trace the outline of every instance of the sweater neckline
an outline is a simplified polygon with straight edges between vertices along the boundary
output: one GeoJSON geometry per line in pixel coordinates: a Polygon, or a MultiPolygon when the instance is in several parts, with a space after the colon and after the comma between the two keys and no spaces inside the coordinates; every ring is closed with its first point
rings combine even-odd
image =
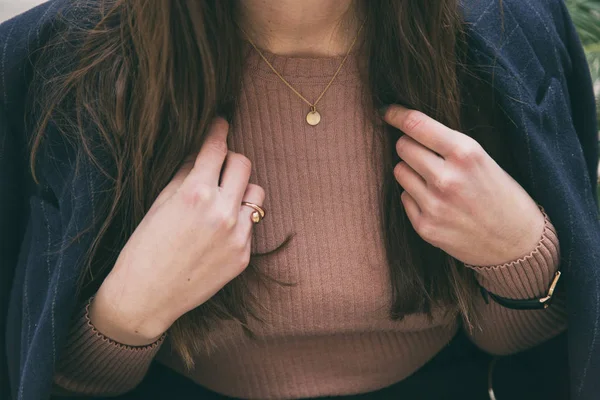
{"type": "MultiPolygon", "coordinates": [[[[345,56],[345,55],[327,57],[303,57],[279,55],[260,48],[260,50],[265,57],[282,76],[291,83],[328,83],[335,73],[345,56]]],[[[250,43],[244,40],[243,43],[243,53],[245,70],[252,75],[267,80],[280,81],[280,78],[276,75],[250,43]]],[[[351,82],[359,80],[360,75],[360,70],[359,61],[361,52],[359,46],[352,50],[334,82],[351,82]]]]}

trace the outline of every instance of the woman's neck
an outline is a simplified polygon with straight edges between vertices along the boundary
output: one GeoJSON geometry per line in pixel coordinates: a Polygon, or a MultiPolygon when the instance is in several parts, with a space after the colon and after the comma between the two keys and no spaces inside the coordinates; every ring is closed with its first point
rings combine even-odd
{"type": "Polygon", "coordinates": [[[283,55],[311,57],[322,57],[342,55],[346,53],[361,23],[354,0],[244,0],[238,2],[236,17],[238,23],[256,45],[273,53],[283,55]]]}

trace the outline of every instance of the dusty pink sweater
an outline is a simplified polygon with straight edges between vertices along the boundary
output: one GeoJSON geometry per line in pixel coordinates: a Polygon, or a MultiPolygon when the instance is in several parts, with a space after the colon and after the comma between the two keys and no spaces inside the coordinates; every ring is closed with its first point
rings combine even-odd
{"type": "MultiPolygon", "coordinates": [[[[140,349],[116,343],[95,330],[83,308],[76,318],[55,377],[55,383],[68,391],[89,394],[116,394],[131,390],[143,377],[154,358],[210,389],[234,397],[272,399],[351,394],[375,390],[402,380],[426,363],[453,337],[459,327],[457,319],[443,317],[443,310],[438,310],[433,321],[422,315],[411,315],[398,323],[387,318],[391,294],[376,198],[384,172],[374,157],[381,148],[375,129],[360,111],[363,88],[354,57],[350,59],[319,105],[323,121],[313,128],[305,123],[307,106],[278,79],[255,52],[249,50],[243,87],[229,139],[231,149],[249,156],[253,163],[252,182],[265,187],[268,217],[253,229],[253,252],[274,249],[291,231],[297,234],[287,249],[261,261],[260,268],[275,278],[297,284],[291,287],[254,288],[259,300],[265,306],[264,323],[250,321],[257,340],[249,340],[235,324],[223,321],[209,334],[217,349],[209,354],[197,354],[194,370],[187,371],[180,360],[161,341],[140,349]]],[[[516,311],[503,308],[494,303],[487,304],[478,296],[481,326],[469,335],[476,344],[489,352],[502,354],[520,351],[553,337],[566,328],[565,308],[559,301],[544,311],[516,311]]],[[[499,266],[473,267],[481,284],[492,292],[505,297],[524,299],[543,296],[559,264],[559,242],[553,227],[548,219],[537,247],[521,259],[499,266]]],[[[284,76],[310,100],[319,96],[342,58],[308,59],[290,58],[268,54],[269,59],[284,76]]]]}

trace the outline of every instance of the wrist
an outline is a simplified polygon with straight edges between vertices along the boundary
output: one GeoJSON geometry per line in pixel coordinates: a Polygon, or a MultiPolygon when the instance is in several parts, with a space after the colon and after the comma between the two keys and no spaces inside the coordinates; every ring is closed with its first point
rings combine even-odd
{"type": "Polygon", "coordinates": [[[136,304],[141,302],[131,301],[115,296],[111,293],[110,286],[103,284],[89,304],[88,312],[88,316],[95,329],[105,336],[115,341],[125,345],[134,346],[144,346],[156,342],[166,332],[170,325],[161,323],[158,318],[154,318],[142,309],[137,309],[136,304]]]}
{"type": "Polygon", "coordinates": [[[540,243],[543,239],[549,222],[546,215],[541,208],[534,204],[531,209],[523,213],[525,215],[519,221],[519,226],[514,226],[504,227],[500,230],[500,234],[491,239],[494,243],[484,252],[478,252],[478,256],[464,263],[469,266],[486,267],[490,267],[507,265],[512,264],[521,259],[528,256],[538,248],[540,243]]]}
{"type": "Polygon", "coordinates": [[[513,250],[508,257],[505,257],[502,262],[496,263],[496,265],[502,265],[513,264],[535,252],[539,248],[540,244],[544,239],[547,228],[548,230],[549,222],[547,216],[541,207],[536,205],[535,212],[531,213],[531,217],[524,226],[523,233],[519,239],[515,234],[515,240],[508,248],[513,250]]]}
{"type": "Polygon", "coordinates": [[[548,288],[554,280],[560,264],[560,244],[556,230],[542,208],[544,219],[544,225],[543,232],[534,249],[526,255],[503,264],[482,266],[466,265],[475,271],[480,285],[488,291],[502,297],[512,299],[530,299],[544,297],[548,292],[548,288]]]}

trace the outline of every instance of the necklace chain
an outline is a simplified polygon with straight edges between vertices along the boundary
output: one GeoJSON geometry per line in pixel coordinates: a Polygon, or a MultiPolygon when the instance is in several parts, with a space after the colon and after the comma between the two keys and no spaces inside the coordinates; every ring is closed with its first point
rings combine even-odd
{"type": "Polygon", "coordinates": [[[360,34],[364,26],[366,21],[363,22],[359,29],[343,59],[333,76],[325,88],[314,102],[313,104],[307,99],[286,80],[275,68],[255,44],[245,30],[240,27],[240,29],[244,34],[249,42],[257,52],[259,55],[270,68],[280,79],[283,83],[308,105],[310,106],[311,113],[316,113],[316,106],[323,97],[338,75],[342,68],[355,45],[360,34]]]}

